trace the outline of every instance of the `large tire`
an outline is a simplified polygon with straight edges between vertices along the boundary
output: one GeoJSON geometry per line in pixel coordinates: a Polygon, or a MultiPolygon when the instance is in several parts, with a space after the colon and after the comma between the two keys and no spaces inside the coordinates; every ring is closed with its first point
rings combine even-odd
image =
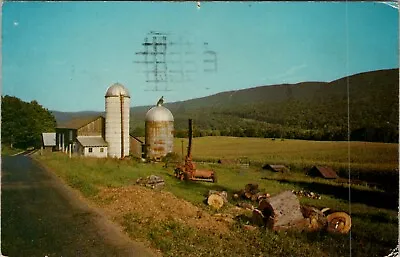
{"type": "Polygon", "coordinates": [[[327,230],[329,232],[345,234],[349,232],[351,227],[351,218],[347,213],[343,212],[336,212],[327,216],[328,225],[327,230]]]}

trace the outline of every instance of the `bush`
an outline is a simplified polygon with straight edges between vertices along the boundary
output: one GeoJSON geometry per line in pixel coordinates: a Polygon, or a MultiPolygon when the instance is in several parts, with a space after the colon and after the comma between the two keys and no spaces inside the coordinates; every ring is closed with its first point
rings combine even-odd
{"type": "Polygon", "coordinates": [[[163,156],[162,160],[165,164],[165,167],[167,167],[171,164],[173,164],[180,163],[181,161],[181,156],[178,154],[174,152],[170,152],[172,153],[168,153],[164,158],[163,156]]]}

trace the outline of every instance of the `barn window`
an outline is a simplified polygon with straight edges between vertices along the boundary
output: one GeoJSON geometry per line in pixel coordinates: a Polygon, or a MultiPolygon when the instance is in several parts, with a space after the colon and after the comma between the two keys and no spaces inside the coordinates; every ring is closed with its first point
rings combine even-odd
{"type": "Polygon", "coordinates": [[[93,152],[93,148],[90,147],[88,150],[90,154],[91,153],[93,152]]]}
{"type": "Polygon", "coordinates": [[[104,148],[100,148],[100,152],[103,153],[104,152],[104,148]]]}

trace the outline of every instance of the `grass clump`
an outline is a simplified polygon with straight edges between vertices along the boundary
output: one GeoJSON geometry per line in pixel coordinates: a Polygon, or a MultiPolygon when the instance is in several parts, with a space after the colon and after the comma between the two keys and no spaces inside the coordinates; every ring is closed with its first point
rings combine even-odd
{"type": "Polygon", "coordinates": [[[130,213],[123,217],[122,225],[126,228],[126,231],[132,238],[139,239],[145,236],[147,240],[151,241],[157,248],[161,250],[164,256],[214,256],[218,257],[229,256],[310,256],[313,254],[318,254],[315,256],[322,256],[322,250],[311,246],[307,242],[305,243],[295,235],[288,237],[283,233],[277,233],[265,230],[249,231],[244,230],[240,225],[233,226],[229,233],[221,233],[217,231],[208,231],[194,228],[181,223],[172,219],[167,221],[159,222],[150,221],[146,224],[143,223],[143,219],[137,215],[130,213]]]}
{"type": "Polygon", "coordinates": [[[21,152],[25,150],[22,149],[16,148],[11,148],[10,146],[6,145],[1,145],[1,155],[6,156],[10,156],[21,152]]]}

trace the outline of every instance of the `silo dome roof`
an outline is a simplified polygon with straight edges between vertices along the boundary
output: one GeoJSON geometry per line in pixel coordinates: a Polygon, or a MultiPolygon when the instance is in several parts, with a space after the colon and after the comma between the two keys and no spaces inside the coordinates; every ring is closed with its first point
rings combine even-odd
{"type": "Polygon", "coordinates": [[[145,121],[174,121],[174,119],[172,113],[166,108],[160,105],[153,107],[147,112],[147,113],[145,117],[145,121]]]}
{"type": "Polygon", "coordinates": [[[119,83],[115,83],[107,89],[105,97],[113,97],[122,95],[126,97],[130,97],[128,90],[121,84],[119,83]]]}

